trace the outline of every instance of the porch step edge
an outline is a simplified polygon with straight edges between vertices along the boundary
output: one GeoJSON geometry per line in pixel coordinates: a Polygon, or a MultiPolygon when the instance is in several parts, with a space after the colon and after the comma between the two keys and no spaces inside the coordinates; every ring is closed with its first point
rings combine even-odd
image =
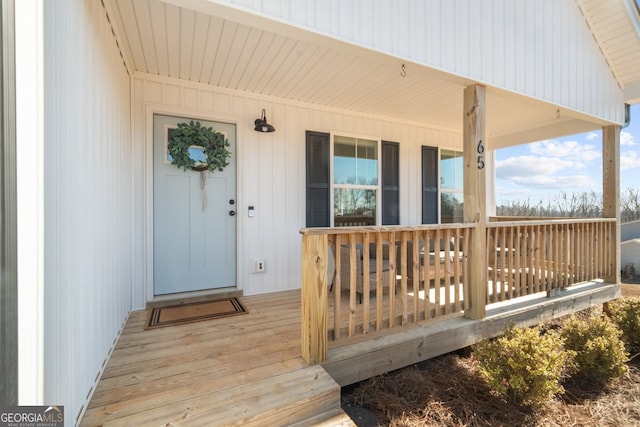
{"type": "MultiPolygon", "coordinates": [[[[336,411],[341,410],[341,388],[335,381],[321,366],[316,365],[305,368],[300,371],[281,375],[264,381],[264,385],[268,384],[269,394],[278,393],[278,399],[272,401],[261,392],[247,397],[242,403],[238,402],[233,411],[237,412],[241,408],[246,417],[235,417],[233,425],[252,426],[289,426],[296,425],[305,426],[316,425],[304,422],[308,420],[321,419],[326,414],[332,414],[336,411]],[[290,390],[289,395],[284,390],[290,390]]],[[[256,389],[260,389],[261,382],[252,383],[256,389]]]]}
{"type": "Polygon", "coordinates": [[[318,427],[357,427],[357,425],[348,414],[341,409],[335,409],[294,423],[288,427],[307,427],[311,426],[318,427]]]}

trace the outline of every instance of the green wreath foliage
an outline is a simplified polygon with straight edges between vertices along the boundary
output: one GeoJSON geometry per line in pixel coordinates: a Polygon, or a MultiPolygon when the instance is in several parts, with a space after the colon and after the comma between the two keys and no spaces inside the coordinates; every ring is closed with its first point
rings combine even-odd
{"type": "Polygon", "coordinates": [[[213,128],[201,126],[200,122],[191,120],[189,124],[183,123],[177,124],[177,129],[173,129],[170,133],[168,144],[168,150],[172,158],[172,164],[185,170],[190,168],[198,171],[207,170],[212,172],[216,170],[221,171],[229,164],[227,161],[231,154],[227,148],[230,144],[222,133],[214,131],[213,128]],[[204,150],[206,161],[206,165],[197,164],[189,155],[189,148],[193,146],[202,147],[204,150]]]}

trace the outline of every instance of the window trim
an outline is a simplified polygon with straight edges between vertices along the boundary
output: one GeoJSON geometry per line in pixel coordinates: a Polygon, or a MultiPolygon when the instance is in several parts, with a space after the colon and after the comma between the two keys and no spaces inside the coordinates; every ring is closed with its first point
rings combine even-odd
{"type": "Polygon", "coordinates": [[[348,133],[349,132],[330,131],[329,176],[329,187],[330,221],[330,227],[335,227],[335,214],[334,209],[335,197],[334,166],[335,136],[376,141],[377,169],[377,175],[378,181],[377,185],[339,184],[337,188],[353,188],[376,191],[376,204],[375,225],[379,227],[382,223],[382,163],[381,159],[382,147],[382,138],[368,135],[348,133]]]}

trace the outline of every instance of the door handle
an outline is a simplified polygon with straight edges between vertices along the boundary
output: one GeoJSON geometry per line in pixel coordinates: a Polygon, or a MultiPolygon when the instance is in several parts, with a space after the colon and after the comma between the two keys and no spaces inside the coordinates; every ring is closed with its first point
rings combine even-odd
{"type": "Polygon", "coordinates": [[[236,212],[234,210],[230,210],[232,211],[229,211],[229,215],[231,216],[235,216],[236,212]]]}

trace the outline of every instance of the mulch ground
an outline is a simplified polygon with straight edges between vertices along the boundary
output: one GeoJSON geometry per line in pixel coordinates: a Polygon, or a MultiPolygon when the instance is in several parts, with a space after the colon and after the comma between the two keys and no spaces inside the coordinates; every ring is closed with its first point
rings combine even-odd
{"type": "MultiPolygon", "coordinates": [[[[471,354],[460,352],[446,355],[371,379],[343,389],[343,408],[359,427],[390,426],[394,427],[447,426],[640,426],[640,363],[637,358],[629,362],[629,372],[603,388],[592,384],[565,383],[565,394],[536,409],[511,404],[491,392],[477,372],[477,362],[471,354]]],[[[623,297],[640,296],[640,285],[624,284],[622,288],[623,297]]]]}
{"type": "Polygon", "coordinates": [[[622,293],[624,297],[640,297],[640,284],[622,283],[624,284],[621,284],[622,293]]]}

